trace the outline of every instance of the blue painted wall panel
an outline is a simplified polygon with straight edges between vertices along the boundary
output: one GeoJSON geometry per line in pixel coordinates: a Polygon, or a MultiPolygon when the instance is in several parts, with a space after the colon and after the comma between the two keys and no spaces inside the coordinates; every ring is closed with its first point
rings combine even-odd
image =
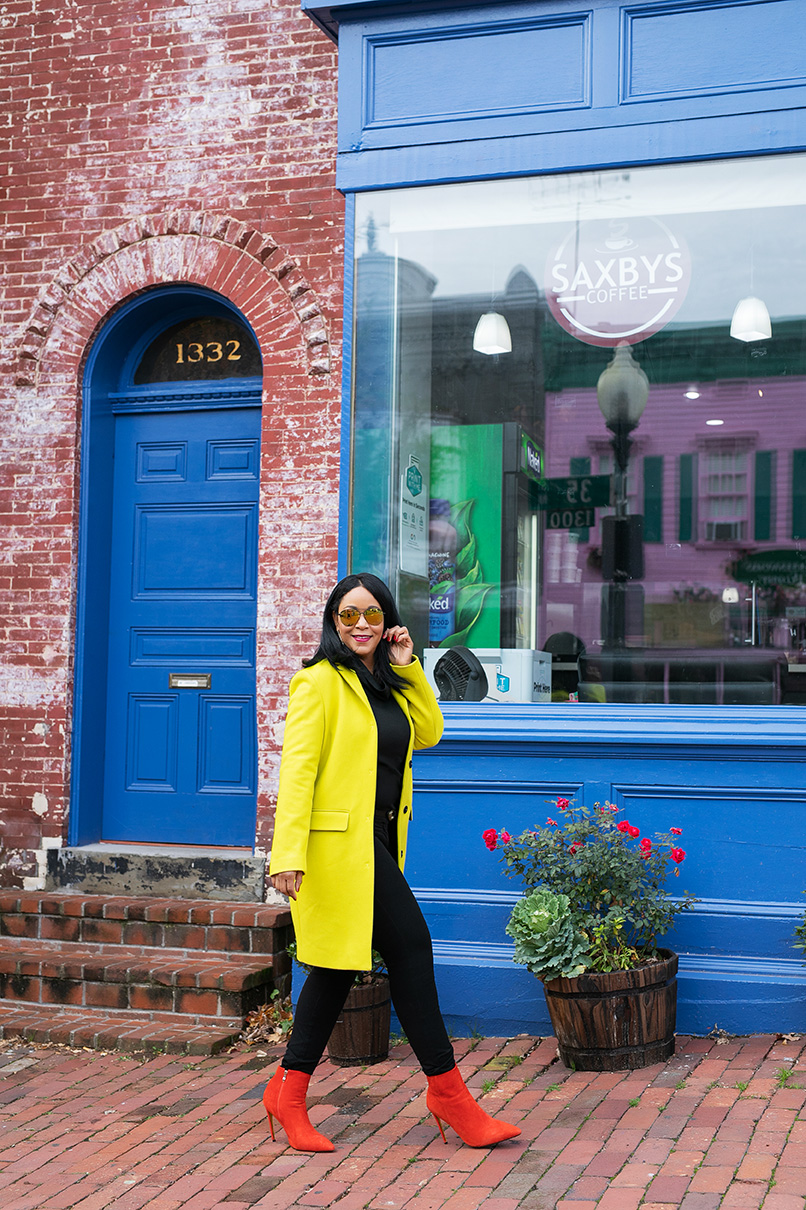
{"type": "Polygon", "coordinates": [[[659,99],[683,95],[696,96],[806,83],[806,55],[803,6],[796,0],[762,0],[756,3],[692,5],[682,4],[625,10],[624,47],[624,100],[659,99]]]}
{"type": "Polygon", "coordinates": [[[415,121],[474,116],[484,119],[501,114],[530,113],[589,104],[590,64],[589,14],[556,21],[533,20],[441,32],[438,37],[423,37],[419,30],[400,38],[368,37],[365,44],[366,68],[364,126],[409,124],[415,121]],[[480,76],[475,69],[481,59],[485,67],[480,76]]]}
{"type": "Polygon", "coordinates": [[[441,1000],[455,1032],[550,1032],[544,1003],[532,977],[512,964],[512,946],[504,928],[522,887],[506,876],[497,854],[487,851],[480,834],[489,826],[515,833],[546,820],[559,793],[592,804],[609,798],[646,836],[680,826],[687,856],[678,879],[670,875],[669,891],[694,893],[701,902],[679,920],[666,942],[681,955],[680,1029],[704,1033],[715,1024],[734,1032],[806,1028],[806,970],[792,944],[806,886],[802,816],[806,809],[802,780],[803,745],[786,708],[769,708],[761,716],[743,708],[725,709],[716,718],[709,709],[599,706],[488,709],[446,705],[447,733],[438,748],[415,757],[416,789],[407,870],[433,934],[441,1000]]]}

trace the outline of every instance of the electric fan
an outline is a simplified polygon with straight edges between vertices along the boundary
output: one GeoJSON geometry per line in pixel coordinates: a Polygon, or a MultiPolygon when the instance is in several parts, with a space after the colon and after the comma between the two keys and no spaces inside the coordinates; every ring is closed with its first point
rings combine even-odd
{"type": "Polygon", "coordinates": [[[470,649],[462,646],[456,646],[448,649],[435,665],[433,676],[440,693],[440,701],[481,701],[487,696],[488,688],[487,678],[482,664],[470,649]]]}

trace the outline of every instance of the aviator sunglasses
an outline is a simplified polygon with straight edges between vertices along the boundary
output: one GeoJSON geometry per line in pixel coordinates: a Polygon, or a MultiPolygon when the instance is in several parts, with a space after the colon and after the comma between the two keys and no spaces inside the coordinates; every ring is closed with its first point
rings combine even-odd
{"type": "Polygon", "coordinates": [[[351,627],[357,624],[360,616],[364,616],[369,625],[379,625],[383,620],[383,610],[378,606],[371,606],[362,610],[355,607],[346,607],[338,612],[338,616],[344,626],[351,627]]]}

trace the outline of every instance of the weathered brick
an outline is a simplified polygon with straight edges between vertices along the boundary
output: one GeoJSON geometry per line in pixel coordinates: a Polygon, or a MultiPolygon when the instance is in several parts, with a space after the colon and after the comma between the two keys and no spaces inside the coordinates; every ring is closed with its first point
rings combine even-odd
{"type": "MultiPolygon", "coordinates": [[[[16,887],[41,877],[42,839],[66,836],[78,509],[77,487],[82,367],[95,334],[117,305],[153,284],[192,279],[240,305],[257,333],[271,390],[263,420],[263,451],[283,450],[279,470],[262,483],[260,601],[322,599],[334,576],[340,401],[338,366],[344,201],[335,188],[336,49],[291,0],[245,1],[216,0],[178,10],[172,0],[153,0],[133,19],[131,6],[78,0],[65,11],[30,0],[16,0],[4,47],[15,87],[0,86],[0,111],[7,120],[9,177],[3,206],[10,223],[4,245],[4,291],[0,306],[0,343],[10,353],[0,372],[0,435],[5,460],[0,486],[0,525],[9,562],[0,561],[0,589],[9,605],[0,628],[7,676],[0,726],[7,758],[0,773],[0,810],[4,824],[0,881],[16,887]],[[316,416],[317,441],[295,422],[300,406],[316,416]],[[292,484],[302,486],[290,507],[292,484]]],[[[262,848],[270,841],[279,731],[289,676],[315,644],[315,620],[301,630],[294,616],[296,639],[281,651],[261,643],[258,669],[261,770],[256,837],[262,848]]]]}

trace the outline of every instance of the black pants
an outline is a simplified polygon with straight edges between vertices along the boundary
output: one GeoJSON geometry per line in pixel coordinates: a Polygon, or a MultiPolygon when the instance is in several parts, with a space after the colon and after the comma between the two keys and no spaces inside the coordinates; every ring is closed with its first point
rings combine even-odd
{"type": "MultiPolygon", "coordinates": [[[[454,1053],[441,1016],[434,977],[432,944],[426,922],[411,890],[389,849],[376,834],[373,934],[372,945],[383,957],[389,974],[391,999],[402,1028],[426,1075],[437,1075],[451,1070],[455,1064],[454,1053]]],[[[298,1000],[292,1031],[282,1065],[286,1068],[312,1074],[320,1059],[355,977],[355,972],[314,966],[309,973],[298,1000]]]]}

